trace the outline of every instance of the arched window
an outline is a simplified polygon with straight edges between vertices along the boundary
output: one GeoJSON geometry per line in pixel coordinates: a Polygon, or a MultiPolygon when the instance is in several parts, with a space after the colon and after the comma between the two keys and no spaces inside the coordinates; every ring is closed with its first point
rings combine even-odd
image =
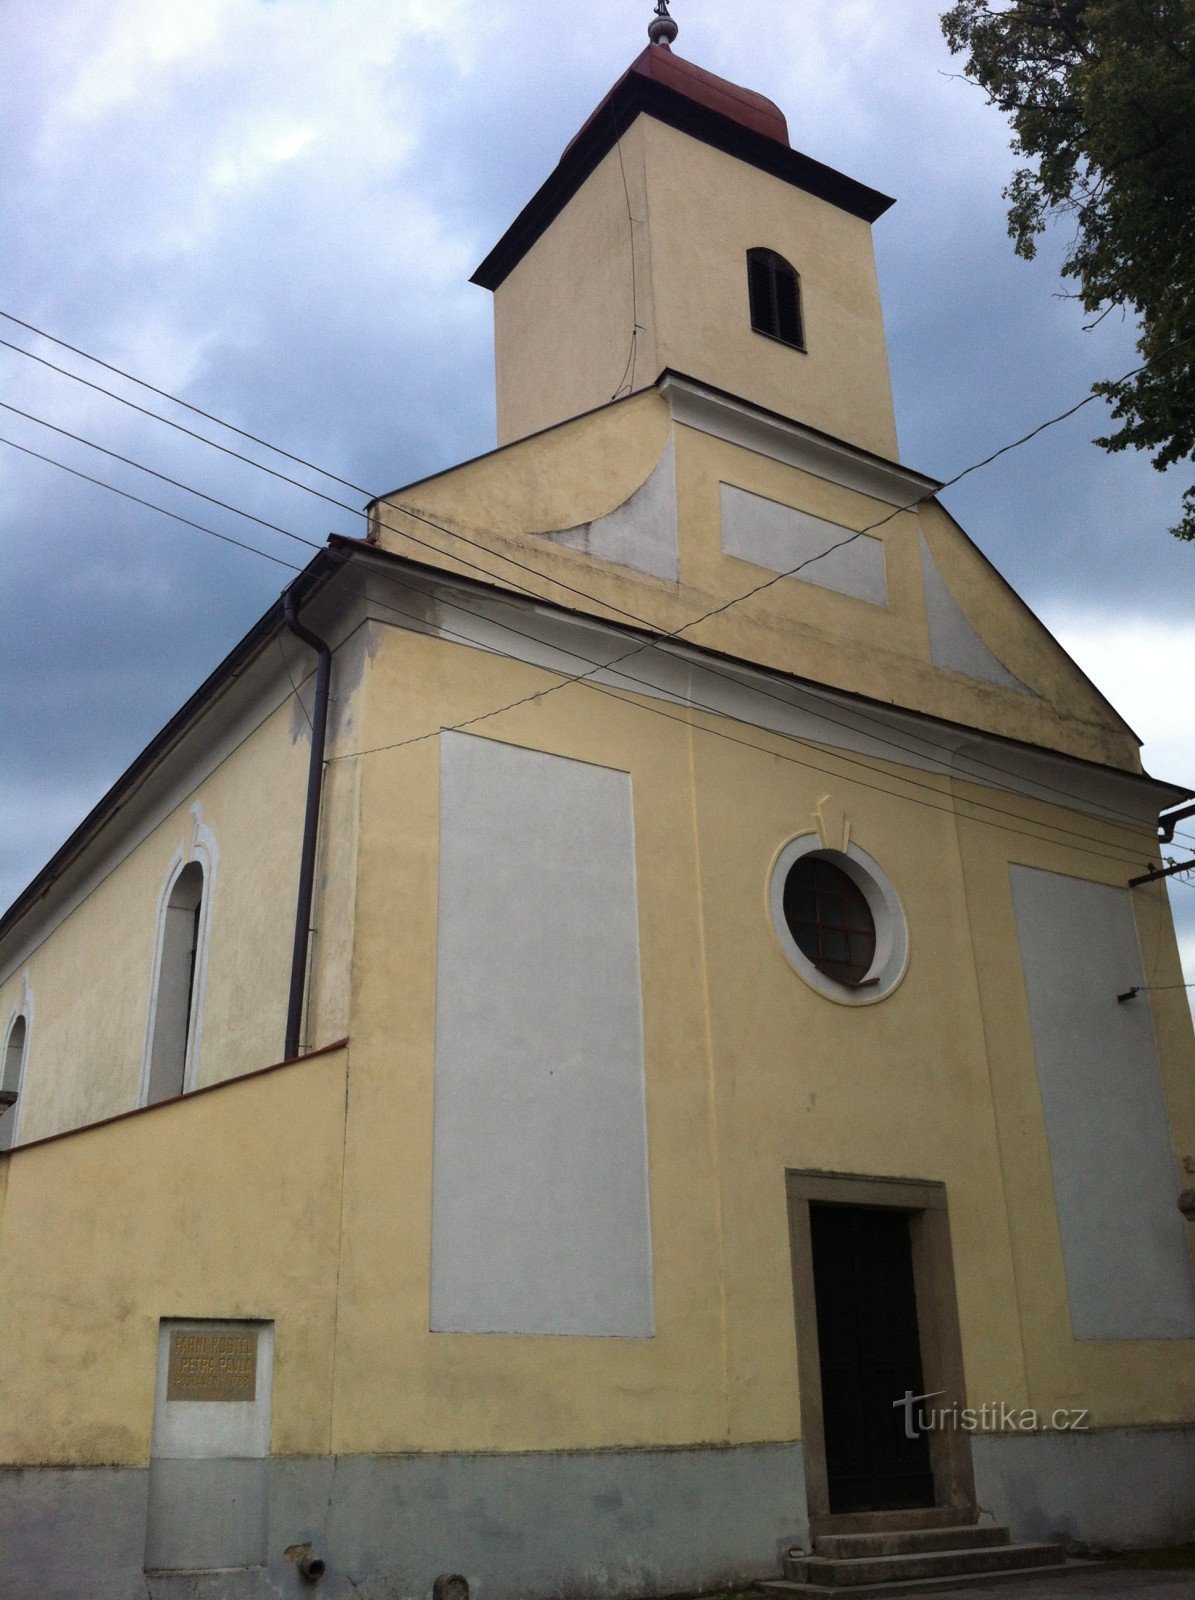
{"type": "Polygon", "coordinates": [[[194,1031],[197,959],[204,887],[203,868],[194,860],[182,869],[173,885],[165,911],[153,1017],[153,1036],[146,1104],[152,1104],[181,1095],[184,1091],[188,1052],[194,1031]]]}
{"type": "Polygon", "coordinates": [[[2,1070],[0,1074],[0,1151],[9,1149],[13,1146],[18,1110],[18,1099],[22,1084],[27,1037],[27,1019],[22,1013],[12,1022],[5,1045],[2,1070]]]}
{"type": "Polygon", "coordinates": [[[800,350],[805,350],[804,328],[799,275],[791,264],[772,250],[754,249],[748,252],[748,283],[752,326],[754,330],[800,350]]]}

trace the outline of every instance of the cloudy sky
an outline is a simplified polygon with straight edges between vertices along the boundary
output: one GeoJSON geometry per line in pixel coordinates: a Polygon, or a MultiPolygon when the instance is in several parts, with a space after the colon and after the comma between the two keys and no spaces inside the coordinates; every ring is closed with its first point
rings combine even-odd
{"type": "MultiPolygon", "coordinates": [[[[645,42],[650,0],[30,0],[3,0],[0,198],[4,309],[378,493],[490,448],[494,437],[489,297],[468,275],[555,163],[565,143],[645,42]]],[[[904,460],[944,478],[1135,365],[1132,327],[1112,316],[1092,333],[1056,274],[1064,239],[1052,237],[1032,266],[1012,256],[1000,194],[1012,166],[1005,123],[957,73],[929,0],[676,0],[681,53],[780,102],[798,148],[900,198],[876,230],[904,460]]],[[[0,773],[0,903],[6,906],[159,726],[275,597],[289,574],[0,446],[0,674],[5,756],[0,773]]],[[[1195,741],[1188,701],[1195,646],[1195,551],[1168,536],[1186,479],[1092,446],[1105,421],[1096,405],[947,495],[949,508],[1142,735],[1150,770],[1195,787],[1195,741]]],[[[0,399],[314,540],[360,527],[353,517],[181,436],[0,346],[0,399]]],[[[293,560],[300,548],[4,410],[0,435],[293,560]]],[[[144,401],[146,396],[8,323],[0,336],[144,401]]],[[[1195,885],[1173,888],[1188,966],[1195,979],[1195,885]]]]}

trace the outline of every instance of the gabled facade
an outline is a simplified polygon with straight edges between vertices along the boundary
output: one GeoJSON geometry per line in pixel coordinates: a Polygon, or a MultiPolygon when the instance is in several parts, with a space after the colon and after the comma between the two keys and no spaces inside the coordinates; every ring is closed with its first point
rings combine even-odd
{"type": "Polygon", "coordinates": [[[438,1573],[463,1573],[479,1597],[679,1593],[767,1576],[812,1540],[862,1530],[967,1528],[989,1510],[1036,1563],[1046,1540],[1128,1546],[1188,1537],[1195,1514],[1195,1288],[1181,1168],[1195,1156],[1195,1052],[1164,885],[1137,881],[1159,863],[1159,817],[1191,796],[1142,772],[1137,739],[934,498],[935,482],[899,463],[870,230],[889,201],[791,150],[779,110],[673,56],[664,33],[620,81],[477,275],[495,294],[501,448],[373,504],[367,541],[332,540],[0,921],[0,1023],[6,1030],[0,1169],[0,1586],[7,1597],[301,1593],[316,1572],[326,1594],[427,1594],[438,1573]]]}

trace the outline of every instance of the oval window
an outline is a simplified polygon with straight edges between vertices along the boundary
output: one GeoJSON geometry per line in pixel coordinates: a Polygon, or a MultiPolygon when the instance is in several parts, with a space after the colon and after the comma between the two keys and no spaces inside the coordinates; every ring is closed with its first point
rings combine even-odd
{"type": "Polygon", "coordinates": [[[874,962],[876,946],[876,926],[870,907],[860,888],[846,872],[824,857],[807,855],[795,862],[784,884],[783,907],[785,921],[800,950],[820,972],[842,983],[857,987],[869,974],[874,962]]]}
{"type": "Polygon", "coordinates": [[[908,965],[909,943],[907,923],[895,887],[876,861],[851,840],[844,850],[827,849],[813,832],[789,841],[773,860],[768,892],[770,914],[782,953],[799,976],[825,998],[850,1006],[869,1005],[885,998],[901,983],[908,965]]]}

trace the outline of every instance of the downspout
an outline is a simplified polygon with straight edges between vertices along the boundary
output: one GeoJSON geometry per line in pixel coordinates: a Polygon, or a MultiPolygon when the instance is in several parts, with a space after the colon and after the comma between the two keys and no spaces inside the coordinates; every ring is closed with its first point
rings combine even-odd
{"type": "Polygon", "coordinates": [[[1174,839],[1177,824],[1182,820],[1195,816],[1195,804],[1189,804],[1183,808],[1159,815],[1159,835],[1161,843],[1171,843],[1174,839]]]}
{"type": "Polygon", "coordinates": [[[297,902],[284,1053],[284,1060],[294,1060],[299,1054],[304,1005],[324,767],[332,653],[329,645],[299,622],[293,594],[288,587],[282,597],[284,619],[291,632],[318,653],[315,694],[311,720],[312,734],[297,902]]]}

